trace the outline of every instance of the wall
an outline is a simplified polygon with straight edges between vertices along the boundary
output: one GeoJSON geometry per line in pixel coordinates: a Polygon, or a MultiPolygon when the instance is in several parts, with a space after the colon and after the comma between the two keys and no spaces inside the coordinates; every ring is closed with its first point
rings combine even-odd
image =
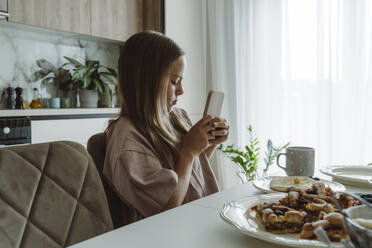
{"type": "Polygon", "coordinates": [[[193,122],[197,121],[201,118],[204,108],[207,93],[206,93],[205,70],[204,61],[203,42],[202,7],[202,1],[198,0],[165,0],[165,34],[174,40],[185,50],[187,58],[187,69],[183,85],[184,91],[184,95],[179,100],[179,106],[185,109],[189,114],[193,122]]]}
{"type": "Polygon", "coordinates": [[[19,86],[24,88],[24,100],[28,101],[32,100],[32,89],[37,87],[42,97],[49,97],[55,94],[52,87],[40,88],[40,82],[29,83],[28,79],[33,72],[37,70],[36,60],[43,58],[46,59],[55,65],[59,66],[67,61],[62,56],[67,56],[82,61],[86,58],[98,60],[104,65],[109,67],[116,68],[119,52],[119,46],[116,44],[111,44],[100,41],[93,40],[83,36],[79,36],[67,33],[28,27],[22,25],[10,24],[5,21],[0,21],[0,93],[2,96],[0,103],[0,109],[5,108],[5,101],[4,89],[10,86],[15,87],[19,86]]]}

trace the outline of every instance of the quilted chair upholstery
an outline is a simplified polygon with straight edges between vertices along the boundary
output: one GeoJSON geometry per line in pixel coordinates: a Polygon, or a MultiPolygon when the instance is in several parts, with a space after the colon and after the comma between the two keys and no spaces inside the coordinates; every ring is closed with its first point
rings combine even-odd
{"type": "Polygon", "coordinates": [[[106,194],[113,223],[115,229],[116,228],[123,226],[123,205],[120,199],[112,189],[112,188],[106,180],[103,175],[103,169],[106,151],[106,137],[105,133],[99,133],[92,136],[88,141],[87,148],[95,163],[98,171],[100,175],[106,194]]]}
{"type": "Polygon", "coordinates": [[[47,143],[0,148],[0,248],[19,247],[52,248],[68,246],[106,232],[112,230],[112,223],[103,187],[93,161],[84,147],[74,142],[63,141],[47,143]]]}

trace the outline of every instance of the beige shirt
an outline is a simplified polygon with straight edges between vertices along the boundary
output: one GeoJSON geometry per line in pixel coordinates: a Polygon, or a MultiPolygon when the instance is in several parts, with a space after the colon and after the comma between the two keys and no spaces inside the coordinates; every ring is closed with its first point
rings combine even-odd
{"type": "MultiPolygon", "coordinates": [[[[178,182],[178,177],[174,170],[164,167],[156,156],[151,145],[143,135],[139,132],[128,118],[121,116],[107,135],[107,147],[103,173],[123,202],[123,213],[125,225],[155,214],[161,212],[173,193],[178,182]]],[[[183,204],[217,192],[218,188],[214,175],[210,167],[208,159],[204,151],[199,156],[194,158],[192,173],[189,186],[183,204]]],[[[185,111],[175,108],[174,113],[191,125],[191,123],[185,111]]]]}

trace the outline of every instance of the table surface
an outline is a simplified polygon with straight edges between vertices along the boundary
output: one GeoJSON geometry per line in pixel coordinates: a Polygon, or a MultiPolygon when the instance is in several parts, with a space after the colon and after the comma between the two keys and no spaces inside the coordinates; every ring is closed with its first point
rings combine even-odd
{"type": "MultiPolygon", "coordinates": [[[[87,247],[91,248],[128,247],[178,247],[182,248],[212,247],[216,248],[229,247],[283,247],[277,245],[264,242],[247,236],[239,232],[232,226],[223,221],[219,215],[222,208],[225,203],[247,197],[254,197],[263,193],[254,188],[250,182],[246,184],[240,185],[181,206],[134,223],[93,238],[70,247],[74,248],[87,247]]],[[[371,188],[360,188],[345,185],[347,191],[368,193],[372,192],[371,188]]]]}

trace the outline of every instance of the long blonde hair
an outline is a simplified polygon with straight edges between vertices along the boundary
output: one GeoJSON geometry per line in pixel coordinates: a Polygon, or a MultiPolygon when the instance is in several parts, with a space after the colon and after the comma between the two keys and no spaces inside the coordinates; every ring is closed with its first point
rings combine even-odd
{"type": "MultiPolygon", "coordinates": [[[[173,41],[159,32],[147,31],[139,33],[135,34],[129,38],[121,49],[118,66],[119,89],[121,105],[121,111],[120,116],[124,116],[130,119],[135,126],[148,140],[151,144],[156,155],[165,167],[166,166],[172,169],[179,153],[178,145],[179,141],[174,132],[175,129],[183,135],[187,132],[187,124],[183,123],[175,114],[169,113],[167,99],[168,82],[162,79],[167,72],[171,63],[186,53],[173,41]]],[[[108,129],[113,126],[109,125],[108,129]]]]}

